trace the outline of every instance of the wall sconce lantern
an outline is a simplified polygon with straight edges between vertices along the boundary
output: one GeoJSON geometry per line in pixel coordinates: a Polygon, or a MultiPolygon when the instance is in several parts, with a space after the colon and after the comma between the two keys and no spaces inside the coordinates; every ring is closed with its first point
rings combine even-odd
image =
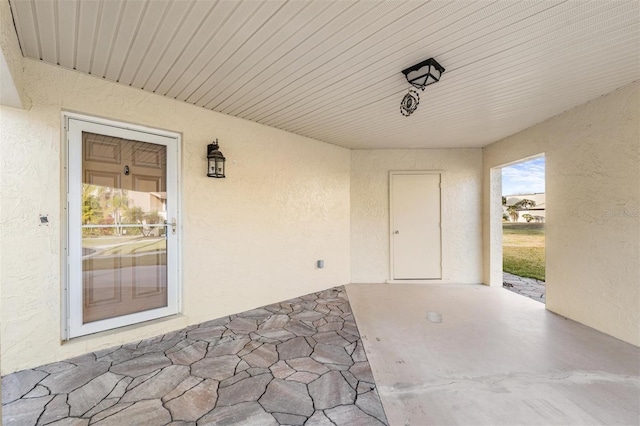
{"type": "Polygon", "coordinates": [[[434,58],[429,58],[429,59],[408,68],[402,71],[409,83],[415,87],[424,90],[426,86],[438,82],[441,75],[445,70],[434,58]]]}
{"type": "Polygon", "coordinates": [[[208,145],[207,148],[208,170],[207,175],[208,177],[219,178],[225,178],[225,162],[226,160],[222,153],[219,150],[219,146],[217,138],[213,143],[208,145]]]}
{"type": "MultiPolygon", "coordinates": [[[[402,71],[409,83],[416,88],[423,90],[429,85],[438,82],[442,73],[446,70],[433,58],[428,59],[402,71]]],[[[409,89],[408,93],[403,97],[400,108],[402,115],[407,116],[411,115],[418,107],[420,100],[418,92],[413,89],[409,89]]]]}

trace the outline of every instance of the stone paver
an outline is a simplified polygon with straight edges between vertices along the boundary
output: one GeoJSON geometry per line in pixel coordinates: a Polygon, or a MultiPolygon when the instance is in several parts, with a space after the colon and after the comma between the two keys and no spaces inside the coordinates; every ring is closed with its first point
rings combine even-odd
{"type": "Polygon", "coordinates": [[[204,425],[371,425],[388,424],[376,388],[344,288],[331,289],[210,321],[166,334],[20,372],[3,377],[3,424],[12,425],[159,425],[189,426],[204,425]]]}
{"type": "Polygon", "coordinates": [[[315,360],[322,363],[345,365],[350,365],[354,363],[352,359],[342,346],[336,346],[319,343],[314,348],[313,354],[310,356],[315,360]]]}
{"type": "Polygon", "coordinates": [[[205,416],[198,421],[198,426],[203,425],[229,426],[233,425],[254,426],[277,426],[279,424],[273,416],[265,411],[257,402],[246,402],[228,407],[220,407],[215,409],[210,413],[205,416]]]}
{"type": "Polygon", "coordinates": [[[22,399],[17,400],[13,402],[3,406],[2,412],[3,420],[3,424],[20,425],[35,425],[40,415],[44,410],[46,405],[55,397],[51,396],[46,396],[46,397],[22,399]]]}
{"type": "Polygon", "coordinates": [[[207,342],[197,342],[193,344],[185,347],[176,352],[171,352],[168,356],[174,364],[190,365],[199,360],[203,358],[206,354],[208,345],[207,342]]]}
{"type": "Polygon", "coordinates": [[[236,368],[240,360],[237,355],[224,355],[217,357],[205,358],[193,364],[191,370],[191,374],[199,377],[216,379],[216,380],[221,381],[233,376],[236,368]]]}
{"type": "Polygon", "coordinates": [[[213,409],[216,405],[218,398],[218,388],[219,382],[211,379],[206,379],[180,396],[166,403],[165,406],[171,413],[173,420],[195,421],[213,409]]]}
{"type": "Polygon", "coordinates": [[[25,395],[35,387],[35,385],[48,375],[46,372],[34,370],[25,370],[20,372],[6,376],[2,378],[2,403],[5,404],[10,403],[20,398],[25,395]]]}
{"type": "Polygon", "coordinates": [[[313,350],[307,341],[304,337],[296,337],[278,345],[277,344],[277,349],[279,356],[281,360],[286,360],[295,358],[306,357],[310,355],[313,350]]]}
{"type": "Polygon", "coordinates": [[[69,415],[69,406],[66,401],[67,401],[67,396],[63,394],[57,395],[46,405],[46,408],[39,420],[38,424],[46,424],[50,423],[67,418],[69,415]]]}
{"type": "Polygon", "coordinates": [[[274,377],[270,374],[263,374],[247,378],[239,381],[227,387],[220,389],[219,394],[219,406],[228,406],[236,404],[239,402],[245,402],[256,401],[265,391],[267,386],[274,377]]]}
{"type": "Polygon", "coordinates": [[[267,368],[269,367],[278,361],[278,354],[276,350],[276,346],[273,344],[263,344],[263,345],[243,357],[243,360],[248,363],[252,367],[260,367],[267,368]]]}
{"type": "Polygon", "coordinates": [[[336,371],[331,371],[308,385],[309,393],[313,399],[315,408],[322,409],[332,408],[341,405],[353,404],[356,396],[356,392],[344,378],[340,372],[336,371]]]}
{"type": "Polygon", "coordinates": [[[126,392],[120,401],[123,402],[133,402],[145,399],[152,399],[161,398],[174,389],[189,376],[189,366],[173,365],[165,368],[158,374],[131,390],[126,392]]]}
{"type": "Polygon", "coordinates": [[[380,401],[380,399],[376,391],[372,389],[372,391],[359,395],[358,396],[356,402],[356,406],[366,413],[376,418],[384,418],[384,411],[380,401]]]}
{"type": "Polygon", "coordinates": [[[80,364],[73,368],[49,375],[39,383],[48,388],[52,393],[56,394],[70,392],[84,385],[104,373],[108,371],[110,364],[107,362],[92,362],[94,363],[80,364]]]}
{"type": "Polygon", "coordinates": [[[70,407],[70,416],[80,416],[92,408],[105,398],[112,390],[120,380],[123,377],[110,372],[106,372],[91,381],[85,385],[68,394],[68,404],[70,407]]]}
{"type": "Polygon", "coordinates": [[[374,426],[383,424],[375,418],[367,414],[354,405],[349,405],[345,406],[341,406],[331,409],[325,411],[325,413],[330,420],[337,426],[374,426]]]}
{"type": "Polygon", "coordinates": [[[134,425],[165,425],[171,422],[171,416],[168,410],[162,406],[162,402],[158,399],[146,400],[137,402],[121,411],[94,424],[97,426],[111,426],[134,425]]]}
{"type": "Polygon", "coordinates": [[[316,411],[309,419],[305,424],[305,426],[335,426],[325,415],[322,411],[316,411]]]}
{"type": "Polygon", "coordinates": [[[545,282],[530,278],[522,277],[505,272],[503,272],[503,288],[524,296],[525,296],[542,303],[546,303],[546,289],[545,282]]]}
{"type": "MultiPolygon", "coordinates": [[[[163,368],[171,365],[171,360],[164,355],[163,351],[158,353],[150,353],[115,365],[110,368],[110,371],[119,374],[135,377],[141,376],[153,372],[159,368],[163,368]]],[[[68,370],[63,373],[68,374],[74,370],[68,370]]]]}
{"type": "Polygon", "coordinates": [[[279,412],[307,416],[313,415],[313,401],[307,391],[307,387],[301,383],[277,379],[273,379],[268,386],[266,391],[263,396],[259,399],[259,403],[269,412],[279,412]]]}

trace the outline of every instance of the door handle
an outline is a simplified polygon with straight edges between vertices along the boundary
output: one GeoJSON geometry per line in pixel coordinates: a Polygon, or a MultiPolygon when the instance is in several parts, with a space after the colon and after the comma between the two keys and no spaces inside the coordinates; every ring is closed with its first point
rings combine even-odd
{"type": "Polygon", "coordinates": [[[395,234],[399,234],[399,231],[397,230],[393,233],[395,234]]]}
{"type": "Polygon", "coordinates": [[[170,224],[165,220],[164,222],[166,226],[168,226],[170,225],[172,230],[172,234],[176,234],[176,231],[177,223],[175,218],[172,218],[172,222],[170,224]]]}

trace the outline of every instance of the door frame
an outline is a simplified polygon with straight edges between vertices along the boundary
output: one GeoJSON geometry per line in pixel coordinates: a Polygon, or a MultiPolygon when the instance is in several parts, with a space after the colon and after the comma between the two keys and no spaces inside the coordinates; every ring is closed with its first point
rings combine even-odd
{"type": "Polygon", "coordinates": [[[61,299],[61,339],[65,340],[122,327],[177,314],[181,311],[182,295],[182,223],[181,216],[182,208],[181,185],[181,134],[168,131],[70,112],[62,111],[64,168],[63,172],[62,205],[63,214],[61,232],[63,245],[62,268],[63,285],[61,299]],[[175,194],[175,209],[168,221],[175,217],[177,224],[173,245],[174,249],[167,252],[167,266],[172,263],[175,267],[167,270],[167,306],[165,307],[98,321],[82,325],[82,279],[78,275],[77,267],[72,269],[71,257],[81,255],[78,251],[78,244],[72,244],[70,240],[72,234],[71,221],[79,223],[78,198],[81,204],[81,191],[71,191],[73,185],[82,185],[77,181],[79,169],[81,178],[82,149],[71,149],[71,138],[70,123],[71,119],[82,130],[106,134],[111,130],[113,135],[167,146],[167,158],[172,157],[176,168],[167,167],[167,190],[175,194]],[[80,294],[76,293],[80,285],[80,294]]]}
{"type": "Polygon", "coordinates": [[[389,189],[389,225],[388,229],[389,247],[389,278],[386,283],[412,283],[416,284],[431,283],[444,282],[443,261],[443,242],[442,223],[443,219],[442,210],[442,194],[443,182],[445,174],[443,170],[415,170],[403,171],[389,171],[388,183],[389,189]],[[392,177],[395,175],[440,175],[440,234],[440,272],[441,278],[437,279],[394,279],[394,245],[393,230],[394,226],[393,195],[392,177]]]}

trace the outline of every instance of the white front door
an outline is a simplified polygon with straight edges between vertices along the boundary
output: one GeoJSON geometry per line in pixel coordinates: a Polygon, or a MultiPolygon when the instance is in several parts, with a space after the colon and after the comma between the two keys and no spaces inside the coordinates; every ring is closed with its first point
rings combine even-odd
{"type": "Polygon", "coordinates": [[[441,244],[440,187],[441,175],[430,173],[404,172],[390,172],[390,178],[391,224],[390,225],[392,279],[399,280],[441,279],[441,244]]]}
{"type": "Polygon", "coordinates": [[[178,313],[178,184],[178,138],[104,123],[75,117],[68,117],[68,245],[67,291],[68,311],[67,337],[74,337],[132,324],[178,313]]]}

